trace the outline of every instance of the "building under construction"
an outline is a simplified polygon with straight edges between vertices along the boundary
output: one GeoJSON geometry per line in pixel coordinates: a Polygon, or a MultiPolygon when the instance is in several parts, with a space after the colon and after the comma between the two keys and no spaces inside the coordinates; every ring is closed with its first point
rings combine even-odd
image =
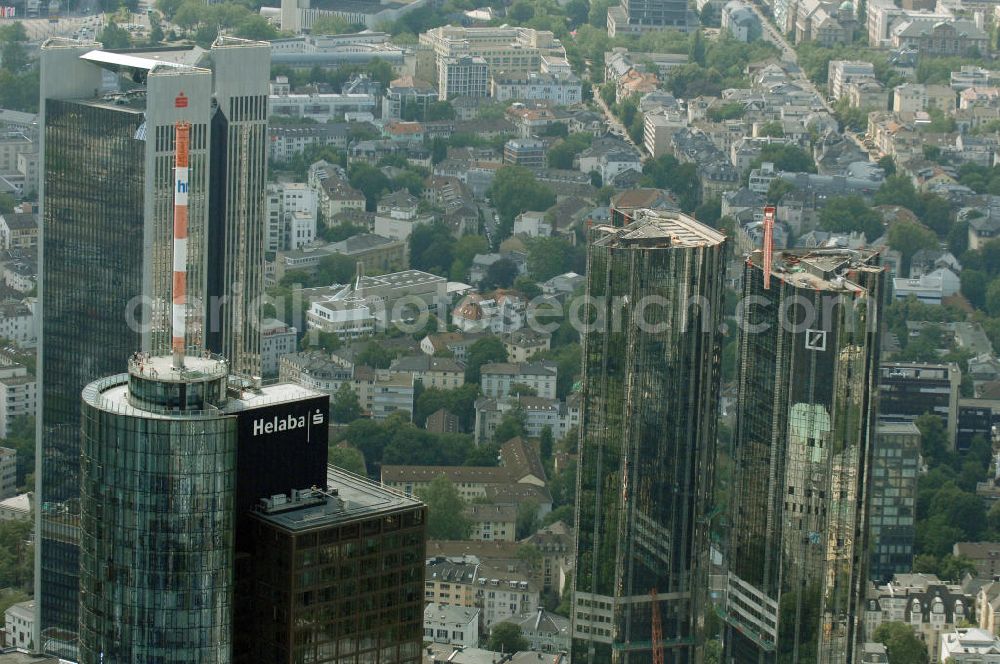
{"type": "Polygon", "coordinates": [[[160,354],[170,351],[174,263],[175,126],[180,122],[189,126],[189,160],[186,184],[187,244],[180,262],[187,276],[184,347],[197,353],[208,350],[221,354],[238,375],[260,374],[260,339],[256,308],[263,288],[263,202],[266,167],[266,131],[270,49],[268,44],[222,37],[209,50],[164,48],[141,51],[104,51],[99,43],[52,39],[41,47],[42,178],[39,294],[43,307],[39,352],[41,395],[37,456],[36,598],[41,632],[34,640],[40,649],[74,658],[76,647],[80,521],[80,393],[89,382],[118,372],[134,350],[160,354]]]}
{"type": "Polygon", "coordinates": [[[727,555],[725,660],[743,664],[799,663],[836,664],[855,661],[867,577],[868,539],[868,491],[874,441],[880,318],[884,274],[877,251],[832,249],[787,251],[768,257],[761,250],[749,255],[745,265],[739,348],[738,400],[734,445],[735,471],[727,555]]]}
{"type": "Polygon", "coordinates": [[[573,661],[583,664],[683,664],[701,661],[701,639],[708,602],[709,526],[717,511],[712,503],[719,390],[723,288],[728,242],[723,234],[680,213],[639,209],[628,226],[594,226],[588,251],[587,293],[597,308],[597,320],[583,338],[582,413],[576,522],[578,533],[573,614],[573,661]]]}

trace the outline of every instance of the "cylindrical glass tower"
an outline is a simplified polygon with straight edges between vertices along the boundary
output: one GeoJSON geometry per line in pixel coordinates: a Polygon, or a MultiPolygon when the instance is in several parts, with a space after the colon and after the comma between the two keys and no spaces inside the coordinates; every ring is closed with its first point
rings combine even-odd
{"type": "Polygon", "coordinates": [[[135,354],[129,362],[129,372],[92,382],[83,391],[81,475],[81,559],[80,664],[157,662],[163,664],[224,664],[231,661],[231,629],[233,581],[236,420],[220,411],[226,397],[227,366],[224,361],[205,357],[186,357],[183,370],[171,369],[171,358],[135,354]]]}

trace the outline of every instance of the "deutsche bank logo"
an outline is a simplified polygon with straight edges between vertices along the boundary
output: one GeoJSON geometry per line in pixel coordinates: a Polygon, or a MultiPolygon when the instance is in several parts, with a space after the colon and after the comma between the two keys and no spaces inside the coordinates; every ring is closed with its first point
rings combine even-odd
{"type": "Polygon", "coordinates": [[[806,329],[805,338],[805,347],[807,350],[826,351],[827,337],[827,332],[823,330],[806,329]]]}

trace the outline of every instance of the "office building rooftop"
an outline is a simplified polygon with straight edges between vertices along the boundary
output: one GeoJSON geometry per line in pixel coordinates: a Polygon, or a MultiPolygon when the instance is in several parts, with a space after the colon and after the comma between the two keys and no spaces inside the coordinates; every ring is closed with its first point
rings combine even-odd
{"type": "Polygon", "coordinates": [[[295,492],[291,497],[282,495],[262,499],[254,513],[256,517],[286,531],[295,532],[325,527],[338,523],[370,518],[421,506],[420,501],[335,467],[328,466],[327,478],[328,486],[325,490],[310,488],[295,492]]]}

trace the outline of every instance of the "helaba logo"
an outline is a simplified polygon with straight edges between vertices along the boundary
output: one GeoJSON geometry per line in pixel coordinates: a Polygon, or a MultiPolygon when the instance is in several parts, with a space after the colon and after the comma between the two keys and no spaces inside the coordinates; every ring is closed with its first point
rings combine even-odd
{"type": "Polygon", "coordinates": [[[317,409],[312,414],[299,416],[288,414],[283,417],[275,415],[271,419],[261,418],[254,421],[253,426],[253,436],[265,434],[277,433],[299,429],[306,428],[310,425],[323,425],[325,421],[325,417],[321,410],[317,409]]]}

